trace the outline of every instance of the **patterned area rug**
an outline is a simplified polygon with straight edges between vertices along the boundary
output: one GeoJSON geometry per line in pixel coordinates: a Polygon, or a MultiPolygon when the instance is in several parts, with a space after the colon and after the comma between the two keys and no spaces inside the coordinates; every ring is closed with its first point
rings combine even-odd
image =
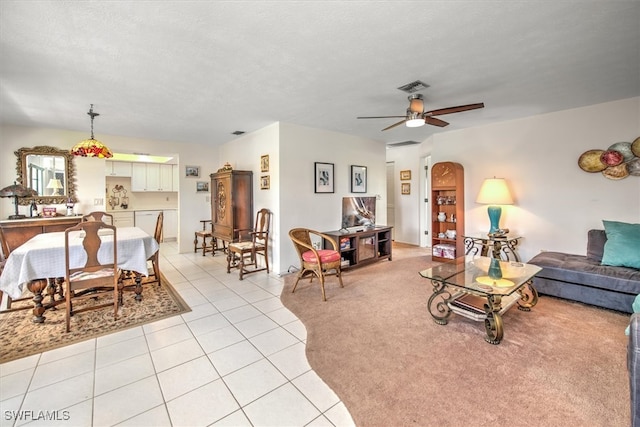
{"type": "MultiPolygon", "coordinates": [[[[125,291],[123,305],[119,311],[118,319],[114,322],[112,309],[108,307],[76,314],[71,319],[71,332],[65,333],[65,303],[58,305],[56,310],[47,310],[44,315],[46,319],[44,323],[38,324],[32,322],[33,317],[31,309],[22,310],[9,313],[0,313],[0,363],[6,362],[118,331],[130,328],[191,311],[187,305],[164,277],[162,277],[162,286],[157,286],[157,282],[144,284],[141,302],[135,301],[133,292],[125,291]]],[[[76,308],[83,304],[100,304],[106,296],[97,299],[87,299],[73,304],[76,308]]],[[[15,303],[11,308],[19,306],[15,303]]]]}

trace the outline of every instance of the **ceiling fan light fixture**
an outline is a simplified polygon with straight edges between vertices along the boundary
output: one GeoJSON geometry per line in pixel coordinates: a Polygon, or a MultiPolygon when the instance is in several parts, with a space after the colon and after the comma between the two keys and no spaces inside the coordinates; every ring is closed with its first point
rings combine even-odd
{"type": "Polygon", "coordinates": [[[413,94],[408,97],[409,102],[410,102],[408,110],[412,113],[423,113],[424,111],[424,100],[422,95],[420,94],[413,94]]]}
{"type": "Polygon", "coordinates": [[[407,115],[405,123],[406,127],[414,128],[416,127],[420,127],[424,125],[425,125],[425,121],[421,114],[422,113],[412,112],[409,110],[407,110],[407,115]]]}

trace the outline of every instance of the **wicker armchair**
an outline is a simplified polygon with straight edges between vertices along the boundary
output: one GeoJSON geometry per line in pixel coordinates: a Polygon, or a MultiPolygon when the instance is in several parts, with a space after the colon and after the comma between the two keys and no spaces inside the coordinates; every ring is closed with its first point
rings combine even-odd
{"type": "Polygon", "coordinates": [[[312,282],[314,276],[319,279],[321,287],[323,301],[326,301],[325,286],[325,276],[335,275],[338,279],[341,287],[344,287],[341,275],[341,258],[337,244],[332,237],[314,230],[303,228],[295,228],[289,231],[289,235],[299,256],[301,267],[294,286],[291,293],[294,293],[300,279],[310,275],[310,282],[312,282]],[[316,249],[312,244],[311,235],[329,242],[334,249],[316,249]]]}

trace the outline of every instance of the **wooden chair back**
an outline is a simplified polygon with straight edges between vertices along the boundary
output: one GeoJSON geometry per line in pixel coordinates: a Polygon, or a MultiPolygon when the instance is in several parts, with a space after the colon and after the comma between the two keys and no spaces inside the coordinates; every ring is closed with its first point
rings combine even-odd
{"type": "Polygon", "coordinates": [[[227,250],[227,273],[229,273],[232,267],[237,267],[239,271],[240,280],[243,280],[244,275],[265,270],[269,273],[268,250],[268,246],[269,232],[272,214],[270,210],[263,208],[257,212],[256,217],[255,228],[247,230],[235,230],[238,234],[239,238],[238,242],[229,243],[227,250]],[[260,254],[264,259],[265,265],[262,269],[258,265],[256,255],[260,254]],[[246,268],[253,265],[252,269],[246,268]]]}
{"type": "Polygon", "coordinates": [[[113,306],[114,312],[114,320],[116,319],[121,290],[118,284],[119,276],[117,262],[117,230],[115,226],[107,224],[101,221],[85,221],[65,230],[65,282],[67,287],[65,295],[66,301],[66,325],[67,333],[70,329],[70,316],[81,311],[97,309],[108,306],[113,306]],[[98,305],[88,306],[80,310],[73,310],[73,300],[96,297],[98,293],[112,293],[113,301],[98,305]],[[78,238],[82,239],[82,247],[86,256],[86,263],[80,267],[71,266],[70,250],[72,246],[71,241],[78,238]],[[112,249],[107,253],[100,254],[107,259],[101,260],[98,255],[103,244],[103,238],[112,240],[112,249]]]}
{"type": "Polygon", "coordinates": [[[110,225],[113,225],[113,215],[102,211],[94,211],[82,217],[82,221],[98,221],[106,223],[110,225]]]}
{"type": "Polygon", "coordinates": [[[162,239],[163,221],[163,216],[164,218],[163,212],[160,212],[157,219],[155,228],[154,233],[154,239],[158,242],[156,243],[160,244],[162,239]]]}

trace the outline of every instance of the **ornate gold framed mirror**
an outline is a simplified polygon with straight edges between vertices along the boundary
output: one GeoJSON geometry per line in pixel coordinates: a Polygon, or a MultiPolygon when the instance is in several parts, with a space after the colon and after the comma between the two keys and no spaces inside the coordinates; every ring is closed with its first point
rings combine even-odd
{"type": "Polygon", "coordinates": [[[37,204],[64,204],[70,199],[73,203],[77,202],[76,194],[75,171],[73,156],[68,150],[62,150],[48,146],[38,146],[31,148],[22,148],[16,151],[17,161],[16,169],[19,182],[26,187],[34,189],[39,195],[33,198],[19,198],[17,202],[21,205],[29,205],[34,198],[37,204]]]}

